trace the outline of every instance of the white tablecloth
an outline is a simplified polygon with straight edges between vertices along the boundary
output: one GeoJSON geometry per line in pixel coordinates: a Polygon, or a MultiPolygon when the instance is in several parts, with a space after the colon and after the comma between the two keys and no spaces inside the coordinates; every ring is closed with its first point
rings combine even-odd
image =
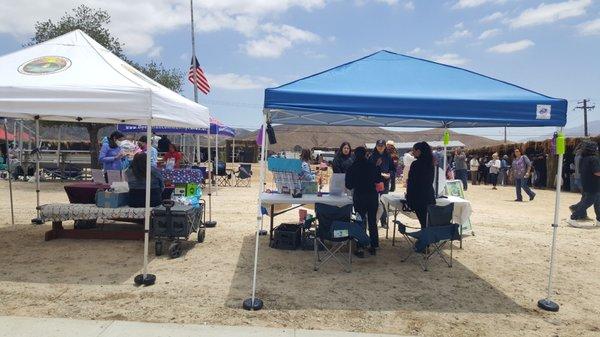
{"type": "Polygon", "coordinates": [[[312,205],[319,203],[341,207],[353,203],[351,197],[345,195],[341,196],[332,196],[327,194],[319,197],[315,194],[306,194],[299,198],[294,198],[290,195],[286,194],[268,193],[264,192],[260,194],[261,205],[264,207],[270,212],[270,206],[275,206],[275,211],[287,208],[293,205],[312,205]]]}
{"type": "MultiPolygon", "coordinates": [[[[468,225],[470,228],[470,223],[469,219],[472,213],[472,208],[469,201],[456,196],[449,196],[446,198],[440,198],[436,199],[436,204],[442,206],[454,203],[453,222],[462,225],[464,230],[468,225]]],[[[381,198],[389,213],[390,212],[396,209],[401,210],[403,202],[406,200],[404,195],[396,194],[383,194],[381,198]]]]}

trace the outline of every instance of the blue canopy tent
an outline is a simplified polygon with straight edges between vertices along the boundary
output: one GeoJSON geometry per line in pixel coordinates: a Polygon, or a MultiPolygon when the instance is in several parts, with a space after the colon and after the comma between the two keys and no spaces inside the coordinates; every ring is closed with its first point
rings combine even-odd
{"type": "MultiPolygon", "coordinates": [[[[305,125],[325,125],[399,127],[457,128],[474,127],[538,127],[549,126],[564,127],[567,119],[567,100],[551,97],[493,78],[460,68],[386,51],[380,51],[365,57],[283,85],[265,90],[262,148],[261,157],[261,182],[259,186],[261,192],[264,185],[265,138],[264,133],[266,123],[305,125]]],[[[262,302],[255,297],[259,231],[262,216],[259,202],[252,297],[245,301],[245,308],[256,309],[262,307],[262,302]]],[[[556,236],[562,168],[559,164],[554,222],[553,247],[556,236]]],[[[550,281],[545,302],[550,302],[550,281]]],[[[550,280],[553,267],[551,262],[550,280]]],[[[558,160],[562,163],[562,153],[558,160]]]]}

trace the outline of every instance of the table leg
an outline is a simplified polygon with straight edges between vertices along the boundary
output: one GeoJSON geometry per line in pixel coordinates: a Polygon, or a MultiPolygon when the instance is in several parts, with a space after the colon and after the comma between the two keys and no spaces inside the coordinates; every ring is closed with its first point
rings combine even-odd
{"type": "Polygon", "coordinates": [[[386,208],[385,210],[387,219],[386,220],[388,223],[386,227],[386,240],[389,239],[389,211],[388,213],[389,207],[389,203],[384,207],[386,208]]]}
{"type": "Polygon", "coordinates": [[[61,221],[53,221],[52,224],[52,229],[46,232],[45,235],[45,241],[48,241],[53,240],[58,238],[64,229],[64,228],[61,221]]]}
{"type": "Polygon", "coordinates": [[[398,211],[397,213],[397,208],[396,207],[394,210],[394,219],[393,224],[394,222],[393,229],[393,234],[392,245],[395,246],[395,241],[396,225],[398,211]]]}
{"type": "Polygon", "coordinates": [[[270,243],[273,239],[273,235],[274,219],[275,215],[274,214],[274,205],[271,205],[270,210],[270,243]]]}

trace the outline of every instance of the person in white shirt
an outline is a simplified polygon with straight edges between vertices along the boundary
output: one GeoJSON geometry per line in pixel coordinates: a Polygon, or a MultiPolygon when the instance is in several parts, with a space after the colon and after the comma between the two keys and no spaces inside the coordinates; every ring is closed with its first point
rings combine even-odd
{"type": "Polygon", "coordinates": [[[477,185],[478,183],[478,178],[479,164],[480,166],[479,161],[476,156],[473,156],[470,161],[469,164],[470,171],[472,183],[472,185],[477,185]]]}
{"type": "Polygon", "coordinates": [[[501,160],[500,162],[498,153],[494,153],[492,156],[492,160],[489,161],[486,165],[489,169],[490,178],[493,186],[493,190],[497,190],[497,187],[498,175],[500,171],[501,167],[501,160]]]}
{"type": "Polygon", "coordinates": [[[412,150],[410,150],[404,154],[402,159],[404,167],[402,176],[403,186],[406,187],[407,182],[411,165],[416,159],[413,155],[412,150]]]}

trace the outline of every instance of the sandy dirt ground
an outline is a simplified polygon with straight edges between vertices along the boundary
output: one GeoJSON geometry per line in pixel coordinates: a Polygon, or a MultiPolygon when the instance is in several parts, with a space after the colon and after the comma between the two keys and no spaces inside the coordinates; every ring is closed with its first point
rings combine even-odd
{"type": "MultiPolygon", "coordinates": [[[[539,191],[534,202],[514,203],[514,188],[505,187],[493,192],[489,186],[472,186],[466,193],[474,208],[472,220],[476,236],[465,239],[463,250],[455,250],[454,268],[447,268],[440,259],[432,261],[429,272],[422,272],[416,260],[399,261],[408,251],[408,245],[402,241],[393,247],[381,229],[381,250],[377,256],[354,261],[352,273],[345,273],[339,265],[331,264],[316,273],[312,268],[313,256],[311,251],[285,251],[268,248],[268,237],[260,237],[258,295],[265,303],[265,309],[258,312],[245,312],[240,305],[251,293],[257,194],[256,181],[251,188],[226,188],[218,190],[213,203],[213,218],[219,222],[216,228],[208,229],[205,243],[194,245],[195,236],[191,239],[183,257],[173,260],[165,256],[155,257],[151,243],[149,270],[157,276],[157,284],[148,288],[134,287],[133,278],[142,268],[143,241],[57,240],[44,242],[44,233],[51,225],[33,226],[28,223],[35,214],[35,184],[15,182],[16,230],[10,226],[7,182],[1,181],[0,188],[0,315],[222,324],[323,329],[433,336],[600,336],[600,229],[580,229],[567,227],[568,206],[578,200],[578,194],[563,193],[558,241],[557,269],[554,298],[562,305],[559,313],[547,313],[536,309],[537,300],[545,296],[548,273],[554,198],[553,191],[539,191]]],[[[42,183],[41,203],[67,202],[62,183],[42,183]]],[[[298,219],[297,210],[276,218],[276,223],[298,219]]]]}

